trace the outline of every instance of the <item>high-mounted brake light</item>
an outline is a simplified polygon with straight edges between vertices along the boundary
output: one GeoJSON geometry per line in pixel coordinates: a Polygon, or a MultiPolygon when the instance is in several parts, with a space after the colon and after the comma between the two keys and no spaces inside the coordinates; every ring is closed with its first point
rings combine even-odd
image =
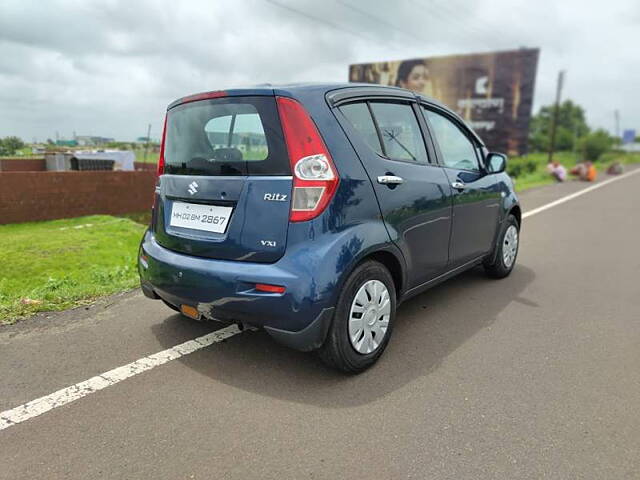
{"type": "Polygon", "coordinates": [[[277,97],[277,106],[290,160],[293,177],[293,192],[290,216],[290,221],[295,222],[306,221],[315,218],[325,210],[336,190],[339,182],[339,178],[331,157],[313,121],[300,103],[290,98],[282,97],[277,97]]]}
{"type": "Polygon", "coordinates": [[[165,115],[161,144],[160,152],[158,160],[157,169],[157,175],[159,176],[163,174],[164,170],[165,161],[164,159],[165,145],[167,125],[167,115],[165,115]]]}
{"type": "Polygon", "coordinates": [[[208,92],[200,93],[196,94],[185,97],[182,98],[170,105],[169,109],[174,106],[192,102],[202,100],[218,98],[224,97],[228,96],[226,91],[212,91],[208,92]]]}

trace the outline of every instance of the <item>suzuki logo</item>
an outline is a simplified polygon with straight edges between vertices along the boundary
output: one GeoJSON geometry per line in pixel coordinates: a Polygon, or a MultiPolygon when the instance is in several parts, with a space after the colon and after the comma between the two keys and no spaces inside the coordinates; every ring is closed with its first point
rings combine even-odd
{"type": "Polygon", "coordinates": [[[198,185],[196,181],[193,181],[193,182],[189,184],[188,189],[187,189],[190,194],[193,195],[196,193],[197,193],[199,185],[198,185]]]}

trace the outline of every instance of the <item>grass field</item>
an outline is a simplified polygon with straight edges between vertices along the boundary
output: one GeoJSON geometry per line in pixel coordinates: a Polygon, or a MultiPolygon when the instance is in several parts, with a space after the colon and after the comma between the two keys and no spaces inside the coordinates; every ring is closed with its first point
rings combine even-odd
{"type": "Polygon", "coordinates": [[[14,159],[19,159],[23,157],[26,158],[39,157],[43,156],[41,155],[33,154],[32,151],[31,147],[28,147],[28,146],[16,151],[14,154],[10,155],[0,155],[0,159],[7,159],[5,158],[14,159]]]}
{"type": "MultiPolygon", "coordinates": [[[[547,153],[537,152],[521,157],[511,157],[508,161],[508,170],[514,179],[516,188],[519,192],[528,189],[544,185],[555,183],[555,181],[546,170],[547,162],[547,153]],[[520,174],[514,175],[515,170],[520,170],[520,174]]],[[[603,155],[599,161],[594,163],[599,172],[605,171],[609,165],[616,161],[623,164],[640,163],[640,154],[610,152],[603,155]]],[[[558,152],[554,154],[554,160],[558,161],[565,166],[568,170],[576,164],[579,159],[577,155],[570,152],[558,152]]]]}
{"type": "Polygon", "coordinates": [[[133,149],[135,157],[135,162],[148,163],[157,163],[159,154],[158,152],[154,152],[152,147],[150,147],[147,153],[145,159],[145,151],[144,147],[140,148],[133,149]]]}
{"type": "Polygon", "coordinates": [[[98,297],[135,287],[138,283],[136,264],[137,248],[145,226],[130,219],[99,215],[62,220],[4,225],[0,225],[0,241],[3,247],[0,251],[0,323],[6,324],[11,323],[22,317],[41,311],[59,310],[87,303],[98,297]]]}

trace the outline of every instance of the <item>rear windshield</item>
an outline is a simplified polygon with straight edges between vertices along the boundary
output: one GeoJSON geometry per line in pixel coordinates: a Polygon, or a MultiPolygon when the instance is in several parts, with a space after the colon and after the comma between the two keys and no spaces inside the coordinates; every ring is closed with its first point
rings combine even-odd
{"type": "Polygon", "coordinates": [[[281,129],[274,97],[230,97],[195,102],[177,106],[169,111],[167,121],[167,131],[165,143],[165,173],[170,174],[221,176],[248,175],[290,175],[290,169],[286,147],[281,129]]]}

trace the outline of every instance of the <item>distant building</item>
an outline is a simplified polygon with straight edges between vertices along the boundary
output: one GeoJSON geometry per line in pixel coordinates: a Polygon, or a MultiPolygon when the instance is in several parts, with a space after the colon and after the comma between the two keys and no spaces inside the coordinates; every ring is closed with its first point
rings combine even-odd
{"type": "Polygon", "coordinates": [[[62,146],[71,147],[79,145],[77,144],[79,143],[75,140],[56,140],[55,144],[58,146],[62,146]]]}
{"type": "Polygon", "coordinates": [[[74,150],[76,151],[58,152],[49,152],[45,153],[46,168],[49,171],[90,170],[116,170],[133,171],[135,168],[135,155],[133,151],[107,150],[88,150],[84,151],[74,150]]]}
{"type": "Polygon", "coordinates": [[[76,136],[77,145],[84,146],[98,146],[106,144],[112,142],[114,142],[114,138],[95,136],[76,136]]]}
{"type": "Polygon", "coordinates": [[[254,150],[262,150],[267,147],[265,135],[251,132],[238,133],[234,133],[230,139],[229,136],[226,132],[207,132],[208,139],[211,145],[214,150],[222,148],[235,148],[244,153],[254,150]]]}

